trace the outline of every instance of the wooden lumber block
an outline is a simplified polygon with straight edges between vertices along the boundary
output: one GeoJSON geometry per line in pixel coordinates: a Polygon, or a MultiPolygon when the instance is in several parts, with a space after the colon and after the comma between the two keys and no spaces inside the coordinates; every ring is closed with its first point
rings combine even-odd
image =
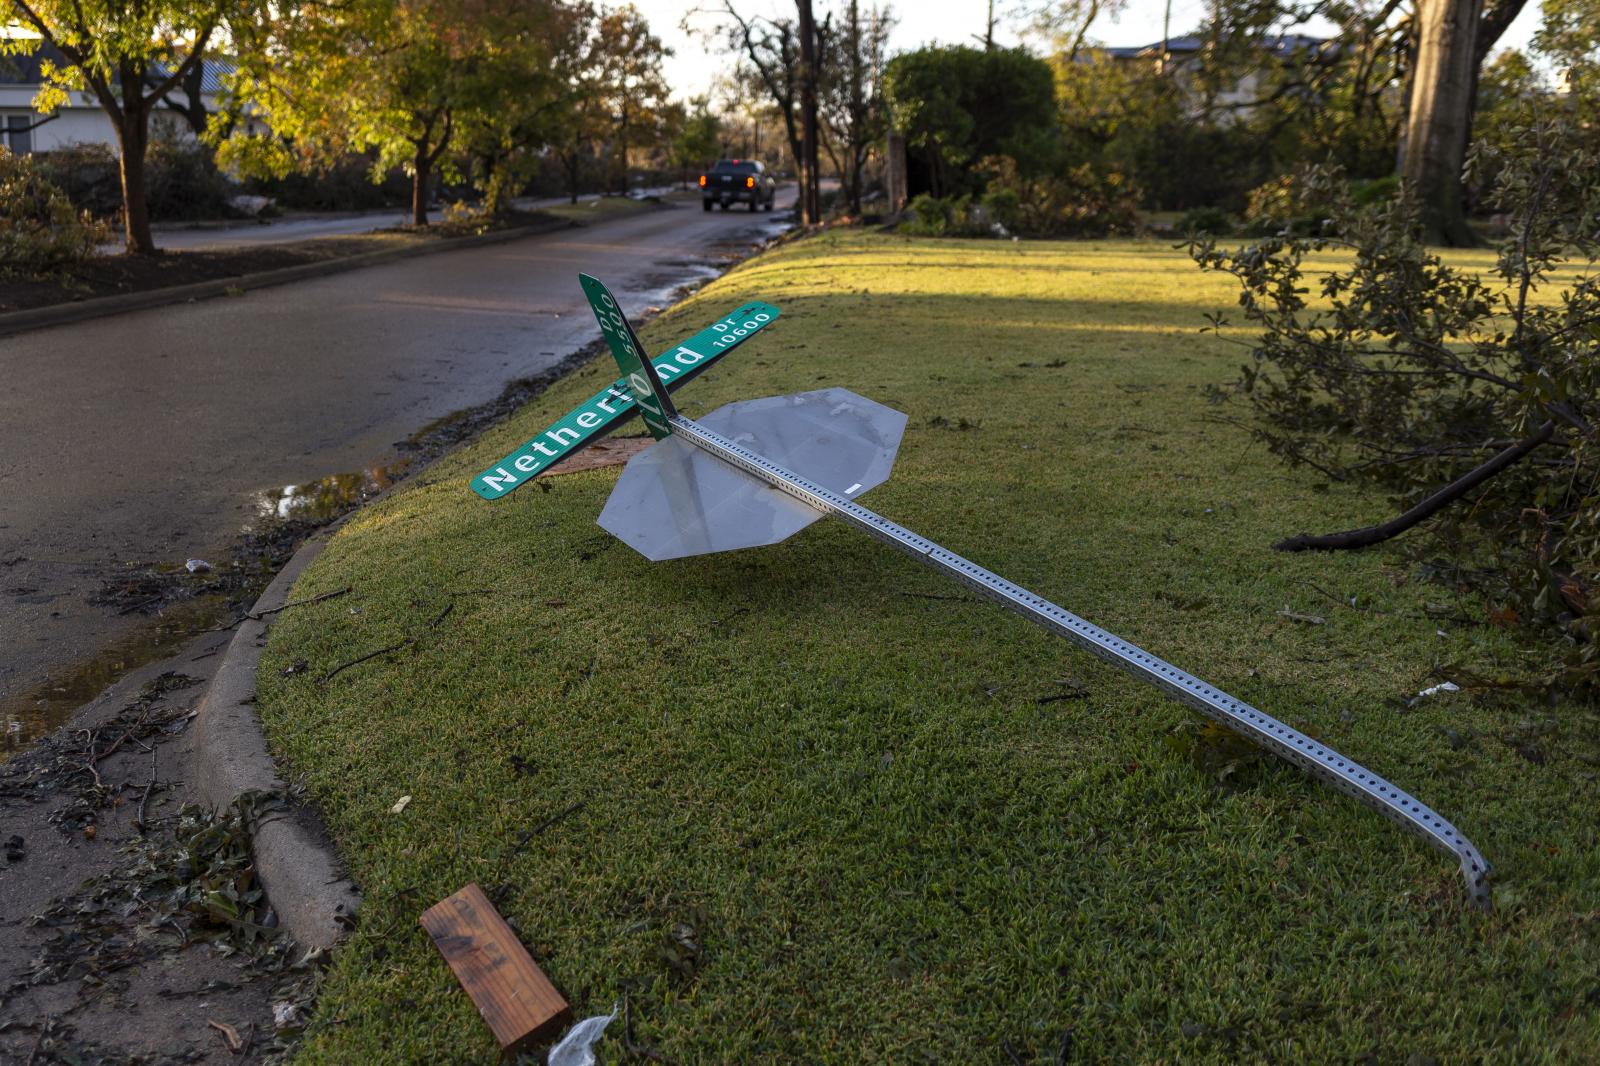
{"type": "Polygon", "coordinates": [[[423,912],[419,920],[494,1034],[504,1053],[546,1038],[554,1039],[572,1016],[569,1005],[534,962],[517,937],[475,882],[423,912]]]}

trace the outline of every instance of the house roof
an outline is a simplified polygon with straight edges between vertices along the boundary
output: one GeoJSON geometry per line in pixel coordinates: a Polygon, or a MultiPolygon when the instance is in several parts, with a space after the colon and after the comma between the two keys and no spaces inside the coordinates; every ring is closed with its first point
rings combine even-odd
{"type": "MultiPolygon", "coordinates": [[[[1319,48],[1327,43],[1329,39],[1301,34],[1281,34],[1264,37],[1260,43],[1266,50],[1275,55],[1286,55],[1319,48]]],[[[1164,45],[1168,54],[1182,56],[1200,52],[1207,45],[1207,38],[1191,33],[1168,38],[1164,45]]],[[[1128,59],[1159,55],[1163,49],[1163,42],[1157,41],[1149,45],[1129,47],[1108,47],[1102,50],[1113,58],[1128,59]]]]}
{"type": "MultiPolygon", "coordinates": [[[[18,55],[0,55],[0,85],[38,85],[42,83],[41,63],[47,59],[59,66],[66,65],[65,56],[51,44],[42,44],[38,49],[30,53],[18,55]]],[[[235,64],[225,59],[203,59],[202,94],[218,94],[222,89],[222,78],[235,70],[235,64]]],[[[165,78],[167,69],[160,64],[152,64],[149,75],[156,78],[165,78]]]]}

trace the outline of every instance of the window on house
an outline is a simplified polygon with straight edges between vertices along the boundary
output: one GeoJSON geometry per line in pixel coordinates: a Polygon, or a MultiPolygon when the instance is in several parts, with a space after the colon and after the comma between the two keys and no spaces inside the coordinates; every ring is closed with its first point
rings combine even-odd
{"type": "Polygon", "coordinates": [[[27,154],[31,152],[31,131],[32,121],[31,116],[10,115],[6,117],[5,124],[6,140],[12,152],[17,155],[27,154]]]}

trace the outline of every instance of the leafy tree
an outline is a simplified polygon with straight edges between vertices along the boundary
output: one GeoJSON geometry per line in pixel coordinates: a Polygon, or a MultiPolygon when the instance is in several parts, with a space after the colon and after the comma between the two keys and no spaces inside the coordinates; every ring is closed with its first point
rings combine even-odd
{"type": "Polygon", "coordinates": [[[1542,0],[1543,22],[1534,39],[1534,49],[1556,68],[1572,103],[1584,113],[1591,129],[1600,114],[1600,0],[1542,0]]]}
{"type": "Polygon", "coordinates": [[[525,17],[501,26],[489,41],[482,74],[485,106],[472,108],[465,113],[459,138],[486,215],[504,212],[516,185],[536,173],[542,154],[564,136],[567,112],[574,106],[572,70],[580,58],[595,15],[586,5],[550,3],[537,9],[537,17],[525,17]]]}
{"type": "Polygon", "coordinates": [[[1250,68],[1283,72],[1262,80],[1256,98],[1231,105],[1252,111],[1267,102],[1286,114],[1298,114],[1325,144],[1348,144],[1353,136],[1368,150],[1373,139],[1391,136],[1398,146],[1398,170],[1415,188],[1431,240],[1470,245],[1475,239],[1466,225],[1462,167],[1471,134],[1479,70],[1497,41],[1524,6],[1527,0],[1392,0],[1373,6],[1330,0],[1302,4],[1283,0],[1218,0],[1206,25],[1208,53],[1201,84],[1213,90],[1238,84],[1239,71],[1250,68]],[[1274,66],[1261,63],[1286,28],[1321,18],[1339,25],[1339,35],[1322,48],[1300,50],[1274,66]]]}
{"type": "Polygon", "coordinates": [[[614,124],[612,132],[613,171],[619,194],[628,192],[629,148],[651,144],[670,92],[660,65],[672,53],[650,30],[645,17],[630,3],[619,8],[601,12],[589,58],[597,74],[593,84],[614,124]]]}
{"type": "Polygon", "coordinates": [[[68,91],[88,89],[113,123],[119,148],[125,242],[129,253],[148,255],[157,251],[150,227],[146,190],[145,161],[150,138],[149,117],[153,108],[201,64],[206,49],[228,21],[254,10],[254,0],[141,0],[136,4],[113,0],[0,0],[3,21],[17,23],[40,34],[37,40],[16,35],[0,36],[0,52],[25,52],[37,49],[40,39],[55,47],[68,61],[64,68],[46,60],[43,66],[45,81],[33,104],[38,111],[51,113],[67,102],[68,91]]]}
{"type": "Polygon", "coordinates": [[[1283,550],[1359,548],[1381,542],[1427,522],[1437,544],[1456,560],[1449,570],[1505,608],[1500,618],[1540,619],[1561,625],[1570,649],[1567,680],[1600,678],[1595,639],[1600,618],[1600,469],[1595,426],[1600,423],[1600,237],[1593,222],[1600,212],[1600,153],[1566,110],[1544,106],[1498,146],[1480,145],[1470,160],[1473,169],[1489,163],[1498,176],[1488,202],[1512,217],[1511,231],[1489,276],[1447,266],[1422,243],[1422,205],[1409,195],[1357,209],[1339,176],[1322,172],[1311,184],[1334,206],[1332,236],[1270,239],[1229,253],[1204,240],[1191,246],[1201,267],[1228,272],[1239,281],[1241,314],[1261,331],[1239,384],[1258,414],[1254,432],[1278,454],[1340,480],[1371,480],[1390,488],[1406,510],[1388,523],[1329,535],[1292,537],[1276,546],[1283,550]],[[1313,264],[1309,255],[1343,249],[1353,258],[1313,264]]]}
{"type": "Polygon", "coordinates": [[[659,139],[669,91],[660,67],[669,52],[651,32],[642,15],[631,4],[615,10],[604,10],[590,23],[563,74],[567,83],[566,104],[552,148],[567,178],[569,196],[574,203],[582,190],[584,171],[609,151],[610,163],[604,183],[618,182],[623,193],[627,187],[627,160],[630,149],[659,139]]]}
{"type": "Polygon", "coordinates": [[[908,151],[915,154],[926,167],[935,197],[976,190],[981,181],[973,165],[989,156],[1006,156],[1014,160],[1022,177],[1031,177],[1047,171],[1058,159],[1053,76],[1049,65],[1021,49],[982,50],[959,46],[926,48],[899,55],[888,63],[883,86],[893,120],[904,134],[908,151]]]}
{"type": "Polygon", "coordinates": [[[708,96],[703,95],[692,98],[672,144],[673,165],[680,170],[686,184],[689,171],[716,160],[721,144],[722,120],[710,109],[708,96]]]}
{"type": "Polygon", "coordinates": [[[894,24],[885,7],[874,6],[863,13],[858,0],[849,0],[839,29],[828,36],[823,62],[823,84],[820,107],[825,143],[835,170],[841,177],[845,199],[852,214],[860,215],[866,162],[872,150],[885,133],[886,119],[882,91],[888,33],[894,24]]]}
{"type": "Polygon", "coordinates": [[[240,68],[233,80],[238,108],[254,108],[271,129],[268,134],[233,133],[222,146],[220,158],[248,172],[282,175],[293,168],[323,169],[352,152],[375,151],[374,177],[400,165],[412,178],[412,223],[426,226],[431,178],[439,169],[456,176],[450,150],[460,132],[501,106],[508,87],[527,77],[556,18],[555,0],[353,0],[333,5],[316,0],[286,0],[235,32],[241,46],[240,68]]]}
{"type": "MultiPolygon", "coordinates": [[[[1034,29],[1050,38],[1054,44],[1053,53],[1070,62],[1076,61],[1089,43],[1089,33],[1096,22],[1103,16],[1115,19],[1126,9],[1127,0],[1049,0],[1044,3],[1024,10],[1034,29]]],[[[987,36],[986,48],[992,48],[992,12],[991,8],[991,28],[987,36]]]]}

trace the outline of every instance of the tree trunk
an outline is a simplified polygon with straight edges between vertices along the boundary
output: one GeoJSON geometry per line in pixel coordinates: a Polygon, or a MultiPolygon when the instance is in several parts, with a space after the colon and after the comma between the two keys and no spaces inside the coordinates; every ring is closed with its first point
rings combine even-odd
{"type": "MultiPolygon", "coordinates": [[[[865,103],[860,18],[857,0],[850,0],[848,11],[849,67],[849,120],[851,124],[848,140],[848,168],[846,192],[851,215],[859,218],[862,212],[862,172],[866,133],[867,108],[865,103]]],[[[990,12],[992,21],[993,4],[991,0],[990,12]]]]}
{"type": "Polygon", "coordinates": [[[412,225],[419,226],[428,226],[428,187],[432,160],[427,148],[427,141],[417,142],[413,166],[414,170],[412,196],[412,225]]]}
{"type": "Polygon", "coordinates": [[[145,165],[148,142],[148,115],[136,101],[124,108],[118,134],[120,152],[119,167],[122,191],[126,251],[131,254],[144,255],[158,255],[150,226],[145,179],[145,165]]]}
{"type": "Polygon", "coordinates": [[[626,196],[628,190],[628,109],[624,102],[617,131],[618,153],[618,195],[626,196]]]}
{"type": "Polygon", "coordinates": [[[801,63],[800,92],[801,125],[800,196],[801,220],[803,225],[815,225],[821,222],[818,157],[817,47],[815,25],[811,0],[797,0],[801,63]]]}
{"type": "Polygon", "coordinates": [[[1410,183],[1422,203],[1427,239],[1465,247],[1476,242],[1464,215],[1462,172],[1470,130],[1477,69],[1477,36],[1482,0],[1422,0],[1417,11],[1418,31],[1400,174],[1410,183]]]}

